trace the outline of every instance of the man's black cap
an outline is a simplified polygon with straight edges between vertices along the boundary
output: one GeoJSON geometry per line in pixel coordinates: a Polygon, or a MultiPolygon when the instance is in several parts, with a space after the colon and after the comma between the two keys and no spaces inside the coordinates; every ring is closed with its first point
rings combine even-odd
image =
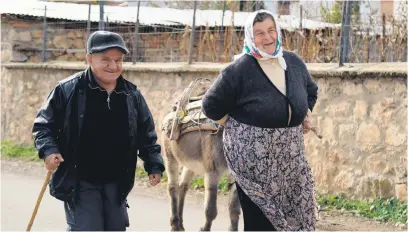
{"type": "Polygon", "coordinates": [[[87,44],[87,53],[89,54],[96,53],[100,53],[112,48],[116,48],[121,50],[124,54],[128,54],[129,52],[123,39],[119,34],[113,32],[105,31],[97,31],[93,33],[92,33],[88,39],[87,44]]]}

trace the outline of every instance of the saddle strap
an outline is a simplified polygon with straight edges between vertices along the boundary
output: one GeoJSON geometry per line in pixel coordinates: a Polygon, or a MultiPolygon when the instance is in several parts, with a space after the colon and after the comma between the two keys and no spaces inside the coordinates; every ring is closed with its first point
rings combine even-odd
{"type": "Polygon", "coordinates": [[[189,127],[181,131],[180,136],[186,133],[194,131],[200,131],[198,130],[205,131],[214,131],[214,132],[219,130],[215,125],[209,124],[200,124],[202,125],[192,126],[194,127],[189,127]]]}

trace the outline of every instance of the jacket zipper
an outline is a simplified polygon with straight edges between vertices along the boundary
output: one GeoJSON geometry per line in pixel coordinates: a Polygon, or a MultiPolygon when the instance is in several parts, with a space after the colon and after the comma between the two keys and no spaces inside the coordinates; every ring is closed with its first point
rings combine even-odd
{"type": "Polygon", "coordinates": [[[100,91],[107,92],[108,95],[107,100],[108,109],[111,110],[110,105],[110,97],[111,93],[115,92],[115,93],[119,94],[124,93],[122,94],[128,95],[127,93],[120,91],[119,92],[115,90],[113,90],[110,92],[104,89],[102,89],[99,87],[91,87],[90,83],[89,86],[89,87],[94,90],[99,89],[100,91]]]}
{"type": "Polygon", "coordinates": [[[108,109],[111,110],[110,105],[110,96],[112,92],[108,92],[107,102],[108,106],[108,109]]]}

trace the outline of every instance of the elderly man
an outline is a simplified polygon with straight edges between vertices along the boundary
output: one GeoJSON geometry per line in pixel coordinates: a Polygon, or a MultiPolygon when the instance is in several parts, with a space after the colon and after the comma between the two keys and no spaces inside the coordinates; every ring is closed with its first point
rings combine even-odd
{"type": "Polygon", "coordinates": [[[95,230],[103,231],[124,230],[129,226],[127,211],[128,204],[126,199],[134,184],[137,155],[144,161],[144,168],[148,172],[150,182],[153,186],[159,183],[164,169],[160,146],[157,142],[157,136],[152,116],[144,98],[137,87],[122,77],[122,63],[124,54],[128,54],[128,50],[122,37],[115,33],[104,31],[97,31],[90,36],[87,43],[87,61],[90,67],[59,82],[49,95],[42,106],[35,120],[33,127],[33,133],[35,137],[35,145],[39,152],[39,157],[45,161],[45,165],[48,170],[56,170],[53,174],[50,183],[50,192],[52,196],[63,201],[69,230],[75,231],[80,230],[88,231],[95,230]]]}

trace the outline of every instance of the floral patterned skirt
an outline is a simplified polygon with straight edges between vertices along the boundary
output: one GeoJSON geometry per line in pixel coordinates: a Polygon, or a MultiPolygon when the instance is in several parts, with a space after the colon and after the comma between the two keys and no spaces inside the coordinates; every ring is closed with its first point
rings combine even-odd
{"type": "Polygon", "coordinates": [[[296,230],[311,231],[315,230],[316,218],[316,203],[314,195],[314,182],[311,170],[305,156],[303,129],[301,125],[297,127],[279,128],[263,128],[251,126],[238,122],[230,117],[226,123],[223,136],[224,146],[224,151],[229,169],[238,184],[249,198],[259,207],[277,230],[296,230]]]}

